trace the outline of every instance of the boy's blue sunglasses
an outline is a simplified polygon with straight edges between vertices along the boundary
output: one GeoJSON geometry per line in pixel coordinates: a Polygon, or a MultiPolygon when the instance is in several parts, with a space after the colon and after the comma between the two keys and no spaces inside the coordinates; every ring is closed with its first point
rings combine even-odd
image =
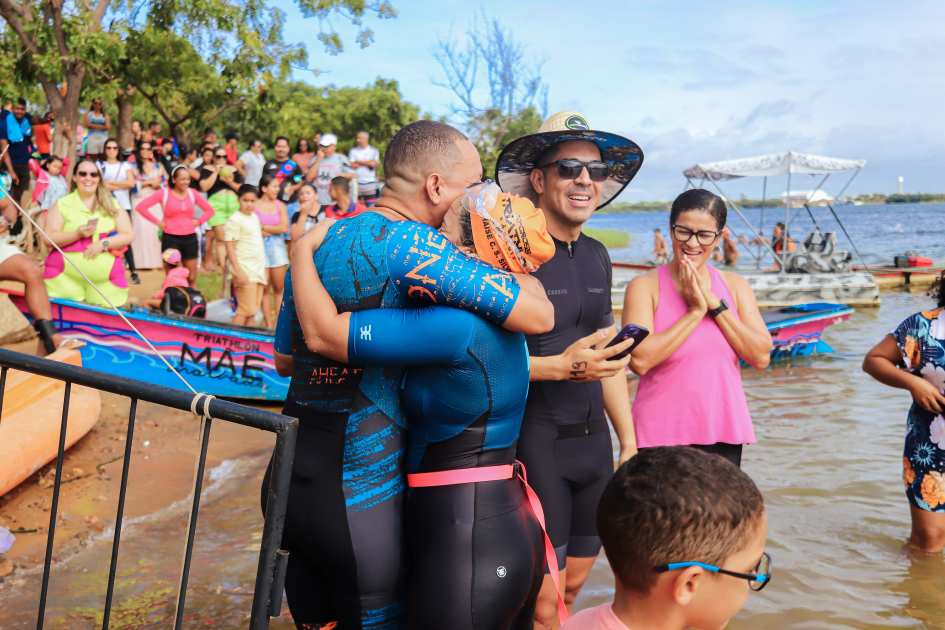
{"type": "Polygon", "coordinates": [[[697,566],[714,573],[726,575],[747,580],[752,591],[761,591],[770,582],[772,561],[768,553],[764,552],[753,573],[744,573],[731,571],[709,564],[695,561],[670,563],[658,566],[654,570],[658,572],[665,572],[697,566]]]}

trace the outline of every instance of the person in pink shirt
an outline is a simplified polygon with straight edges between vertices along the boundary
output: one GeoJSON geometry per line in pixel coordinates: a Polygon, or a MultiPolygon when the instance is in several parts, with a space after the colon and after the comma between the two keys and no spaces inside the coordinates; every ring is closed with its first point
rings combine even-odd
{"type": "Polygon", "coordinates": [[[182,263],[182,258],[179,250],[172,248],[167,248],[162,254],[162,261],[171,268],[167,270],[165,279],[160,290],[154,294],[151,298],[146,299],[143,304],[148,307],[157,309],[161,307],[166,290],[170,287],[188,288],[190,286],[189,277],[189,271],[182,263]]]}
{"type": "Polygon", "coordinates": [[[772,342],[748,282],[733,271],[719,271],[708,264],[726,222],[726,204],[720,197],[700,188],[684,192],[672,203],[670,221],[673,261],[630,281],[624,297],[623,324],[632,323],[649,329],[652,333],[633,350],[629,367],[641,377],[632,410],[638,449],[659,446],[689,445],[720,455],[740,466],[743,445],[756,442],[752,423],[742,385],[740,359],[761,370],[769,364],[772,342]]]}
{"type": "Polygon", "coordinates": [[[607,558],[616,578],[614,600],[576,613],[564,623],[561,630],[632,630],[639,629],[682,630],[720,630],[743,607],[751,591],[761,591],[771,580],[771,558],[765,551],[768,526],[763,497],[752,479],[726,459],[688,447],[660,447],[643,449],[619,468],[604,490],[597,512],[597,526],[607,558]]]}
{"type": "MultiPolygon", "coordinates": [[[[190,186],[191,177],[188,169],[183,165],[178,165],[171,172],[172,188],[158,190],[139,202],[135,209],[142,217],[158,226],[162,233],[161,240],[161,252],[173,248],[178,250],[181,254],[183,262],[189,273],[189,282],[191,287],[195,286],[199,248],[196,228],[210,219],[214,213],[212,206],[201,196],[196,194],[190,186]],[[162,214],[159,218],[149,210],[155,206],[161,206],[162,214]],[[198,206],[202,212],[199,218],[195,218],[198,206]]],[[[172,267],[164,260],[165,271],[170,271],[172,267]]]]}

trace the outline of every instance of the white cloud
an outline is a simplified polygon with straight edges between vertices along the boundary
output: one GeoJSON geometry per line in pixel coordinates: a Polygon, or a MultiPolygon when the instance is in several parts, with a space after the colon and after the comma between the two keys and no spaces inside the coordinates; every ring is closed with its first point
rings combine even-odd
{"type": "MultiPolygon", "coordinates": [[[[535,59],[545,59],[544,76],[550,87],[549,110],[575,109],[585,113],[593,125],[627,134],[640,143],[646,155],[643,169],[631,188],[656,198],[670,198],[682,187],[681,169],[695,162],[790,150],[866,159],[868,165],[853,185],[852,192],[893,191],[896,175],[905,174],[908,190],[941,191],[945,186],[940,170],[945,163],[945,119],[940,112],[945,99],[945,74],[940,67],[945,56],[945,2],[924,0],[898,5],[873,0],[838,4],[800,3],[762,4],[748,0],[722,3],[599,1],[592,11],[559,11],[539,0],[482,0],[484,12],[500,17],[535,59]]],[[[448,113],[450,93],[431,84],[439,71],[430,52],[438,37],[461,31],[479,8],[460,0],[443,0],[435,10],[396,0],[401,16],[375,25],[376,43],[362,52],[352,48],[334,59],[314,54],[331,71],[325,81],[363,85],[379,75],[398,79],[406,96],[427,111],[448,113]]]]}

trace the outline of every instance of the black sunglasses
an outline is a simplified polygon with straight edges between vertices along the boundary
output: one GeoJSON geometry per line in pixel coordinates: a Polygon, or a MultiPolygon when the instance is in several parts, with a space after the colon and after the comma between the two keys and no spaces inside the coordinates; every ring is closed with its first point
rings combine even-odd
{"type": "Polygon", "coordinates": [[[77,177],[92,177],[97,178],[99,177],[99,173],[95,171],[77,171],[76,174],[77,177]]]}
{"type": "Polygon", "coordinates": [[[688,243],[694,235],[698,243],[703,246],[707,246],[712,245],[722,232],[703,230],[695,231],[683,226],[674,224],[671,226],[673,238],[680,243],[688,243]]]}
{"type": "Polygon", "coordinates": [[[104,147],[107,150],[118,150],[119,148],[118,146],[114,145],[109,145],[104,147]]]}
{"type": "Polygon", "coordinates": [[[217,159],[226,159],[226,154],[216,154],[214,157],[217,159]]]}
{"type": "Polygon", "coordinates": [[[563,179],[575,179],[580,176],[584,168],[587,168],[589,177],[592,181],[599,182],[606,180],[610,174],[610,166],[605,162],[600,160],[584,161],[573,159],[561,159],[539,166],[542,169],[552,166],[557,166],[558,175],[563,179]]]}

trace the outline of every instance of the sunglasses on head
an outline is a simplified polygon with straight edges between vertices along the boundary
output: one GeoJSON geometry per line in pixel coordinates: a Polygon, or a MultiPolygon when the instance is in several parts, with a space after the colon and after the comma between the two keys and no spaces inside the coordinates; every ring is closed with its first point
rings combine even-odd
{"type": "Polygon", "coordinates": [[[99,173],[95,171],[84,171],[80,170],[76,172],[76,177],[90,177],[97,178],[99,177],[99,173]]]}
{"type": "Polygon", "coordinates": [[[142,145],[140,148],[140,150],[152,150],[152,147],[149,145],[142,145]]]}
{"type": "Polygon", "coordinates": [[[563,179],[575,179],[580,176],[584,168],[587,168],[589,177],[592,181],[599,182],[606,180],[610,174],[610,168],[608,163],[600,160],[584,161],[573,159],[561,159],[540,166],[539,168],[543,169],[552,166],[556,166],[559,177],[563,179]]]}

